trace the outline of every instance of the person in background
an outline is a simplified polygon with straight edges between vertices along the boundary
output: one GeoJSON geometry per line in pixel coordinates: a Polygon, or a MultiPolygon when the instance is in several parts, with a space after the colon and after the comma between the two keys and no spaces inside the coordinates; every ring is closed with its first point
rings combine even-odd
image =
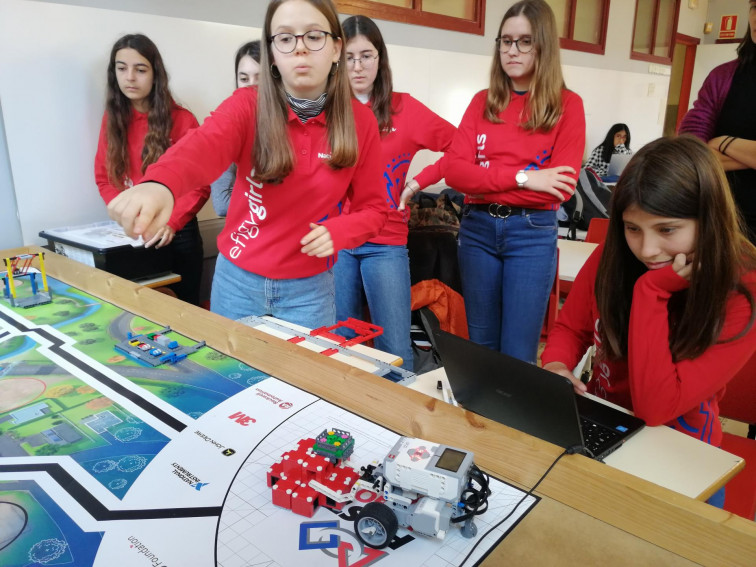
{"type": "Polygon", "coordinates": [[[753,111],[753,102],[756,98],[756,0],[750,0],[749,5],[748,28],[743,39],[737,49],[738,58],[712,70],[705,80],[692,107],[685,116],[679,127],[679,132],[692,134],[707,143],[717,156],[725,170],[737,207],[745,220],[751,242],[756,243],[756,115],[753,111]]]}
{"type": "Polygon", "coordinates": [[[144,234],[149,239],[171,211],[174,195],[180,197],[194,185],[216,179],[233,161],[238,167],[225,226],[218,238],[219,254],[212,286],[211,310],[234,320],[251,315],[271,315],[312,329],[335,323],[333,268],[337,251],[358,246],[378,234],[386,219],[387,209],[381,183],[380,141],[377,123],[371,111],[351,96],[343,47],[343,33],[332,0],[273,0],[268,6],[264,23],[259,87],[238,89],[192,133],[147,170],[143,183],[110,203],[109,212],[129,234],[144,234]],[[340,214],[343,202],[350,200],[350,214],[340,214]]]}
{"type": "MultiPolygon", "coordinates": [[[[117,39],[111,51],[107,72],[107,98],[94,165],[95,179],[104,202],[108,204],[123,192],[141,181],[148,166],[156,162],[166,150],[199,124],[191,112],[175,103],[169,89],[167,73],[158,49],[150,39],[140,34],[130,34],[117,39]]],[[[206,183],[196,183],[177,201],[171,216],[157,228],[147,244],[159,247],[170,246],[173,265],[166,267],[181,276],[181,282],[171,287],[179,298],[195,305],[199,304],[203,257],[203,246],[196,215],[208,199],[209,187],[206,183]]]]}
{"type": "MultiPolygon", "coordinates": [[[[589,392],[631,410],[650,425],[666,425],[718,447],[722,438],[718,404],[730,379],[745,365],[756,349],[754,294],[756,290],[756,249],[743,234],[723,170],[705,144],[692,136],[658,139],[639,150],[626,167],[613,194],[610,223],[606,241],[590,257],[578,275],[541,356],[544,368],[571,379],[577,393],[589,392]],[[586,386],[571,373],[590,345],[596,346],[592,378],[586,386]]],[[[723,493],[713,503],[724,502],[723,493]]]]}
{"type": "Polygon", "coordinates": [[[470,340],[535,364],[539,339],[556,270],[557,250],[557,211],[561,203],[573,194],[585,144],[585,123],[582,99],[565,87],[560,66],[558,35],[553,11],[543,0],[523,0],[512,5],[505,14],[500,26],[491,71],[489,88],[476,94],[463,117],[451,147],[443,162],[446,183],[466,195],[459,235],[459,259],[470,340]]]}
{"type": "Polygon", "coordinates": [[[619,123],[613,125],[608,132],[603,142],[592,151],[585,165],[586,168],[591,168],[597,173],[599,177],[606,177],[608,173],[608,169],[612,154],[632,154],[630,147],[630,131],[626,124],[619,123]]]}
{"type": "MultiPolygon", "coordinates": [[[[259,79],[260,69],[260,41],[256,40],[242,45],[238,50],[235,57],[235,73],[236,87],[239,88],[256,85],[259,79]]],[[[232,164],[211,186],[211,198],[214,210],[219,217],[226,217],[231,193],[236,177],[236,164],[232,164]]]]}
{"type": "MultiPolygon", "coordinates": [[[[423,149],[447,151],[456,128],[408,94],[394,92],[387,50],[379,28],[371,19],[364,16],[352,16],[343,22],[346,44],[347,70],[353,92],[357,99],[371,109],[378,122],[381,138],[381,160],[385,199],[390,209],[387,223],[378,235],[359,247],[343,250],[335,267],[336,319],[342,321],[350,317],[363,320],[363,298],[366,298],[372,322],[383,328],[383,334],[374,340],[375,348],[400,356],[405,369],[413,370],[413,358],[410,336],[411,317],[410,278],[407,244],[409,211],[404,208],[404,202],[420,190],[439,181],[442,177],[439,163],[428,166],[413,179],[405,180],[414,154],[423,149]]],[[[348,201],[344,211],[351,210],[348,201]]]]}

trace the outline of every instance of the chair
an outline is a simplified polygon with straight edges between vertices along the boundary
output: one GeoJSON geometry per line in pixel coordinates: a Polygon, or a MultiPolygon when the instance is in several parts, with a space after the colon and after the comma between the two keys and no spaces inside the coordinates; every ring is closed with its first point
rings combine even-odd
{"type": "Polygon", "coordinates": [[[557,248],[557,264],[554,282],[549,297],[547,310],[541,335],[542,339],[546,338],[553,327],[556,321],[558,315],[560,298],[559,260],[559,249],[557,248]]]}
{"type": "Polygon", "coordinates": [[[598,244],[603,243],[607,235],[609,224],[609,219],[601,218],[593,218],[590,222],[586,236],[585,242],[597,243],[598,244]]]}
{"type": "Polygon", "coordinates": [[[723,432],[722,449],[746,459],[746,467],[727,484],[724,509],[753,521],[756,515],[756,439],[756,361],[755,354],[727,385],[725,394],[719,404],[721,416],[750,424],[748,438],[723,432]]]}
{"type": "MultiPolygon", "coordinates": [[[[605,240],[609,225],[609,219],[599,218],[593,218],[590,222],[586,236],[585,242],[600,244],[605,240]]],[[[572,286],[572,281],[562,281],[559,292],[562,299],[566,298],[572,286]]]]}

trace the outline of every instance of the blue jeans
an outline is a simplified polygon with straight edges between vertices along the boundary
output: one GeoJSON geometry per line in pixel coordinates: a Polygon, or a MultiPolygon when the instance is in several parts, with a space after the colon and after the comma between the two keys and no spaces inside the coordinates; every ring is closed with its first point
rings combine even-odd
{"type": "Polygon", "coordinates": [[[331,270],[310,277],[291,279],[271,279],[246,271],[219,254],[217,258],[211,293],[211,311],[234,320],[253,315],[257,316],[270,315],[311,329],[333,325],[335,321],[334,292],[333,274],[331,270]]]}
{"type": "Polygon", "coordinates": [[[459,261],[470,340],[530,363],[536,363],[538,343],[556,270],[557,248],[557,224],[555,211],[541,211],[511,215],[505,219],[492,217],[485,211],[465,207],[459,233],[459,261]]]}
{"type": "MultiPolygon", "coordinates": [[[[363,320],[363,298],[366,296],[372,322],[383,328],[383,334],[374,340],[375,348],[401,357],[403,361],[402,368],[413,370],[413,357],[410,337],[411,311],[409,261],[406,247],[402,246],[367,243],[357,248],[340,251],[334,270],[336,297],[336,317],[339,322],[349,317],[363,320]]],[[[343,333],[348,339],[354,334],[343,333]]]]}

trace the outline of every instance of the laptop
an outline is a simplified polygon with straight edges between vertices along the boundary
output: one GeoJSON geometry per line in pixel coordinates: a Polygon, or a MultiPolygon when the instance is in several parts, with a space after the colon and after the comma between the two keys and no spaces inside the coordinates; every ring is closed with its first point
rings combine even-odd
{"type": "Polygon", "coordinates": [[[575,394],[572,383],[564,377],[440,330],[434,330],[434,339],[456,401],[466,409],[564,448],[581,447],[584,455],[600,460],[619,448],[623,442],[644,427],[644,421],[587,397],[575,394]]]}
{"type": "Polygon", "coordinates": [[[608,168],[607,177],[619,177],[622,173],[630,160],[633,157],[632,154],[612,154],[608,168]]]}

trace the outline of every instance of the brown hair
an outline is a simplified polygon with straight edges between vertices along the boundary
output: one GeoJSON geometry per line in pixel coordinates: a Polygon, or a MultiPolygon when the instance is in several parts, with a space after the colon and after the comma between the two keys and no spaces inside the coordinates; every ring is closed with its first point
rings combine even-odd
{"type": "Polygon", "coordinates": [[[670,325],[669,348],[675,361],[697,357],[718,340],[732,340],[745,334],[753,324],[755,312],[753,295],[740,283],[741,276],[756,267],[756,249],[745,237],[722,167],[705,144],[693,136],[683,135],[676,138],[661,138],[645,146],[632,157],[612,195],[609,229],[595,282],[595,294],[600,315],[599,336],[601,342],[600,355],[612,359],[627,357],[630,312],[635,282],[648,270],[629,249],[624,231],[623,212],[633,205],[650,214],[670,218],[696,219],[697,223],[697,244],[693,253],[692,270],[689,289],[674,293],[668,304],[670,325]],[[734,337],[720,338],[728,296],[735,290],[743,294],[751,305],[751,320],[741,332],[734,337]]]}
{"type": "Polygon", "coordinates": [[[382,137],[390,133],[392,125],[392,98],[393,90],[392,75],[389,63],[388,52],[380,31],[376,24],[369,17],[357,15],[346,19],[342,24],[346,42],[360,35],[364,36],[375,48],[378,52],[378,71],[370,95],[372,110],[377,120],[382,137]]]}
{"type": "MultiPolygon", "coordinates": [[[[530,85],[527,106],[527,115],[523,117],[523,129],[550,131],[557,123],[562,113],[562,91],[565,87],[561,69],[559,50],[559,36],[553,11],[544,0],[521,0],[510,7],[505,14],[498,29],[499,33],[507,19],[519,16],[525,17],[531,24],[535,63],[533,78],[530,85]]],[[[502,122],[497,116],[509,105],[513,88],[512,81],[503,70],[497,41],[492,64],[485,113],[485,118],[494,123],[502,122]]]]}
{"type": "MultiPolygon", "coordinates": [[[[268,6],[263,29],[261,65],[255,137],[252,156],[257,180],[265,182],[279,182],[295,168],[295,156],[287,131],[288,107],[286,95],[280,75],[273,76],[274,59],[272,55],[271,26],[272,18],[279,6],[289,0],[272,0],[268,6]]],[[[335,169],[354,166],[357,162],[359,149],[351,103],[351,90],[346,73],[345,50],[342,48],[339,62],[333,66],[327,85],[327,95],[324,109],[332,157],[327,162],[335,169]]],[[[331,32],[339,39],[344,38],[336,9],[331,0],[307,0],[327,18],[331,32]]]]}
{"type": "Polygon", "coordinates": [[[125,178],[130,166],[129,161],[127,135],[132,113],[132,102],[125,96],[118,85],[115,66],[115,57],[119,50],[129,48],[136,51],[150,63],[153,71],[153,85],[148,97],[148,131],[143,142],[141,169],[142,173],[166,151],[170,144],[170,135],[173,124],[171,110],[174,105],[168,85],[168,77],[160,54],[155,44],[143,34],[128,34],[117,40],[111,51],[107,72],[107,94],[106,101],[107,123],[107,145],[106,165],[109,178],[114,186],[123,189],[125,178]]]}

